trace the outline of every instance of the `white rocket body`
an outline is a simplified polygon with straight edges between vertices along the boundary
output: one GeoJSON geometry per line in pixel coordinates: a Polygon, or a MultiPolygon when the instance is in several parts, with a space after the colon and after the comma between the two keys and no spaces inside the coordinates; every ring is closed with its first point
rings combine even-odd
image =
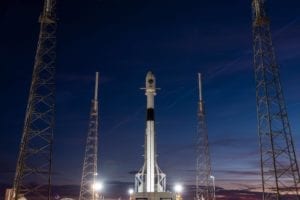
{"type": "Polygon", "coordinates": [[[155,143],[154,112],[154,97],[156,94],[155,79],[154,75],[150,72],[149,72],[146,77],[146,83],[145,94],[147,97],[147,112],[146,133],[146,139],[145,152],[146,174],[146,191],[149,192],[154,192],[155,184],[155,177],[156,155],[155,143]]]}
{"type": "Polygon", "coordinates": [[[144,164],[141,170],[136,175],[136,192],[165,192],[165,175],[160,169],[157,164],[156,154],[155,133],[154,105],[154,97],[156,94],[156,82],[155,77],[152,72],[148,72],[146,76],[146,85],[145,90],[145,94],[147,98],[147,111],[146,124],[145,143],[144,164]]]}

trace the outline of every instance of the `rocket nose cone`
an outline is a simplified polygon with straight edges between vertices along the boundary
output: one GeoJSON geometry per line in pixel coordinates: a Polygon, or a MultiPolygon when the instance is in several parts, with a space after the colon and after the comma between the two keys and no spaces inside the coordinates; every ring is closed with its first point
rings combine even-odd
{"type": "Polygon", "coordinates": [[[151,84],[153,84],[155,80],[154,74],[150,71],[149,71],[146,76],[146,83],[151,84]]]}
{"type": "Polygon", "coordinates": [[[154,74],[150,71],[149,71],[146,76],[146,88],[153,88],[151,89],[155,88],[155,78],[154,74]]]}
{"type": "Polygon", "coordinates": [[[150,71],[149,71],[146,76],[146,79],[153,78],[154,76],[154,74],[150,71]]]}

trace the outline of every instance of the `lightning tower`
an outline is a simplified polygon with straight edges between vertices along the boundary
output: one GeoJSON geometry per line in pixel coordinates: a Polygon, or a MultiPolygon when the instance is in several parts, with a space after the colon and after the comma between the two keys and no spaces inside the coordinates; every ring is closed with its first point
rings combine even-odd
{"type": "Polygon", "coordinates": [[[94,98],[91,104],[90,118],[88,134],[86,142],[86,145],[84,161],[83,167],[81,184],[80,191],[79,200],[96,200],[98,197],[95,186],[96,186],[96,179],[98,174],[97,171],[97,164],[98,142],[98,80],[99,76],[97,71],[96,74],[95,89],[94,98]]]}
{"type": "Polygon", "coordinates": [[[199,72],[198,77],[199,90],[198,119],[197,133],[196,156],[196,200],[215,200],[215,195],[214,176],[212,176],[211,164],[209,148],[207,128],[206,123],[204,107],[204,103],[202,93],[202,82],[201,75],[199,72]]]}
{"type": "Polygon", "coordinates": [[[34,199],[42,200],[46,199],[50,200],[51,194],[51,175],[52,153],[52,147],[54,123],[55,105],[55,81],[56,39],[56,29],[57,27],[55,10],[56,6],[56,0],[45,0],[42,13],[39,18],[40,26],[40,30],[34,65],[31,84],[25,118],[23,132],[21,140],[15,175],[13,186],[14,200],[16,200],[22,196],[33,200],[34,199]]]}
{"type": "Polygon", "coordinates": [[[256,95],[258,126],[258,132],[260,145],[263,200],[279,200],[286,199],[299,200],[299,170],[296,158],[294,145],[292,136],[280,79],[279,68],[276,60],[270,32],[270,21],[266,14],[265,5],[265,0],[252,0],[253,18],[253,31],[254,53],[254,63],[256,87],[256,95]]]}

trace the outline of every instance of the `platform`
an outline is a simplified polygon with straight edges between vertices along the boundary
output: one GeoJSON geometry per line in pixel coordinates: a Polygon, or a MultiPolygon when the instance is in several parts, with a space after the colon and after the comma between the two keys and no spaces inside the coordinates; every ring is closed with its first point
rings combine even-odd
{"type": "Polygon", "coordinates": [[[140,193],[136,193],[132,194],[131,199],[132,200],[175,200],[176,198],[176,194],[171,192],[142,192],[140,193]]]}

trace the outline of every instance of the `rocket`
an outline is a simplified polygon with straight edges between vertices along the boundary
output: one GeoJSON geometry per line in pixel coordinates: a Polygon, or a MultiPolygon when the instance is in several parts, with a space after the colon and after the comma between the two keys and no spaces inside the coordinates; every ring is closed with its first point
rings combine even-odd
{"type": "Polygon", "coordinates": [[[144,151],[144,164],[140,171],[136,174],[135,179],[135,187],[136,192],[148,193],[149,192],[165,192],[166,186],[166,176],[161,170],[158,166],[157,161],[156,146],[155,141],[155,131],[154,98],[156,95],[156,90],[159,88],[156,88],[156,80],[154,75],[150,70],[146,76],[145,88],[141,88],[145,90],[145,94],[147,99],[147,103],[146,122],[145,140],[144,151]]]}
{"type": "Polygon", "coordinates": [[[154,192],[155,182],[155,176],[156,158],[155,131],[154,104],[154,98],[156,94],[156,82],[155,77],[152,72],[148,72],[146,76],[146,83],[145,94],[147,97],[147,107],[146,126],[145,143],[146,141],[145,150],[145,155],[146,177],[146,191],[149,192],[154,192]]]}

